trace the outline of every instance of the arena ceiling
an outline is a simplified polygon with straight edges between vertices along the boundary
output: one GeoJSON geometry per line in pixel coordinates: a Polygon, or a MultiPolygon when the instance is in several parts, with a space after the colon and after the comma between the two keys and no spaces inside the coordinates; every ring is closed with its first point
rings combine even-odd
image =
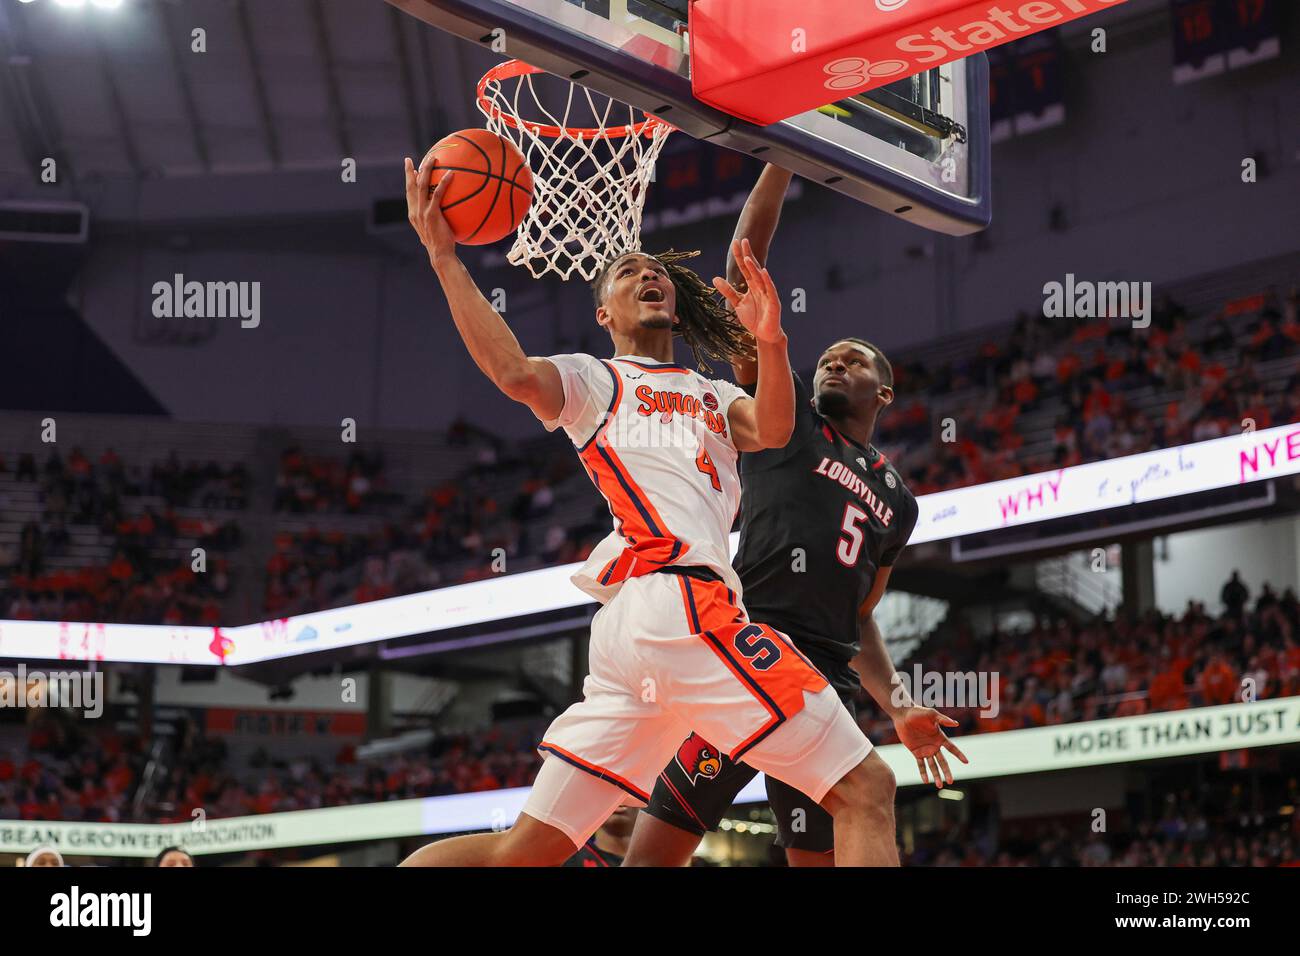
{"type": "Polygon", "coordinates": [[[79,181],[122,176],[141,178],[337,168],[344,156],[361,163],[391,162],[437,139],[434,130],[477,124],[466,81],[494,59],[423,25],[379,0],[124,0],[114,9],[89,3],[72,9],[50,0],[5,1],[0,13],[0,172],[31,177],[46,157],[56,158],[62,171],[79,181]],[[202,30],[206,52],[196,52],[194,30],[202,30]]]}

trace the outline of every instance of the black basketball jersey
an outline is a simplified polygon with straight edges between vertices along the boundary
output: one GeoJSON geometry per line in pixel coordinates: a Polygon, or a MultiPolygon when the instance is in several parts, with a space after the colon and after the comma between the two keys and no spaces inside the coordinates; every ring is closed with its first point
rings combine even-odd
{"type": "Polygon", "coordinates": [[[859,650],[857,617],[873,587],[878,569],[893,565],[910,537],[919,514],[916,502],[889,461],[872,446],[862,446],[836,431],[812,406],[810,392],[796,374],[796,426],[786,447],[741,455],[740,463],[742,483],[739,548],[733,564],[743,584],[743,599],[751,619],[785,632],[839,690],[850,690],[858,683],[847,664],[859,650]]]}
{"type": "Polygon", "coordinates": [[[561,866],[566,867],[582,867],[586,868],[597,867],[621,867],[623,858],[613,853],[603,850],[596,846],[595,838],[593,837],[561,866]]]}

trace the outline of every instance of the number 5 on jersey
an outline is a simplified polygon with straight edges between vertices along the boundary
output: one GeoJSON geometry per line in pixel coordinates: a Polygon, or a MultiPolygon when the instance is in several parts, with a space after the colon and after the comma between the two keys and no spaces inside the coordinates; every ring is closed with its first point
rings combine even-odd
{"type": "Polygon", "coordinates": [[[848,567],[854,567],[858,560],[864,539],[864,533],[859,525],[868,518],[868,513],[851,503],[846,505],[845,511],[842,521],[842,529],[843,535],[840,539],[837,546],[837,556],[841,563],[848,567]]]}

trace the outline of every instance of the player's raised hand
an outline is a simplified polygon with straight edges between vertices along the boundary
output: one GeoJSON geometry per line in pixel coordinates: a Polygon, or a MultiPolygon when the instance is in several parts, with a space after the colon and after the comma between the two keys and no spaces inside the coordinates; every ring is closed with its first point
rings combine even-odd
{"type": "Polygon", "coordinates": [[[743,294],[735,289],[726,279],[718,277],[713,280],[715,288],[726,298],[742,325],[761,343],[780,343],[785,337],[781,325],[781,306],[780,297],[766,268],[761,267],[754,257],[748,239],[733,243],[732,255],[745,280],[746,289],[743,294]]]}
{"type": "Polygon", "coordinates": [[[409,156],[405,161],[405,179],[409,221],[427,250],[432,264],[436,265],[438,259],[455,254],[456,241],[454,235],[441,210],[442,197],[453,178],[455,172],[447,172],[431,192],[429,187],[434,165],[427,153],[417,171],[409,156]]]}
{"type": "Polygon", "coordinates": [[[894,720],[895,728],[901,743],[908,748],[916,759],[923,782],[929,783],[932,779],[937,788],[942,789],[944,783],[952,784],[954,780],[943,752],[949,751],[964,763],[970,763],[965,755],[947,737],[942,728],[959,726],[957,721],[932,708],[913,706],[905,709],[894,720]]]}

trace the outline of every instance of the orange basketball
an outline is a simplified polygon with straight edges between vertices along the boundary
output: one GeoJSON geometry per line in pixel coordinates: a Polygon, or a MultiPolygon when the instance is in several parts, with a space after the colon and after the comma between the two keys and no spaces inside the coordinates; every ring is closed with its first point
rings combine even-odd
{"type": "Polygon", "coordinates": [[[466,129],[446,136],[431,148],[433,170],[430,182],[432,190],[449,170],[456,173],[443,198],[441,208],[459,243],[470,245],[483,245],[498,241],[517,229],[531,203],[533,195],[533,176],[522,154],[508,139],[484,129],[466,129]]]}

